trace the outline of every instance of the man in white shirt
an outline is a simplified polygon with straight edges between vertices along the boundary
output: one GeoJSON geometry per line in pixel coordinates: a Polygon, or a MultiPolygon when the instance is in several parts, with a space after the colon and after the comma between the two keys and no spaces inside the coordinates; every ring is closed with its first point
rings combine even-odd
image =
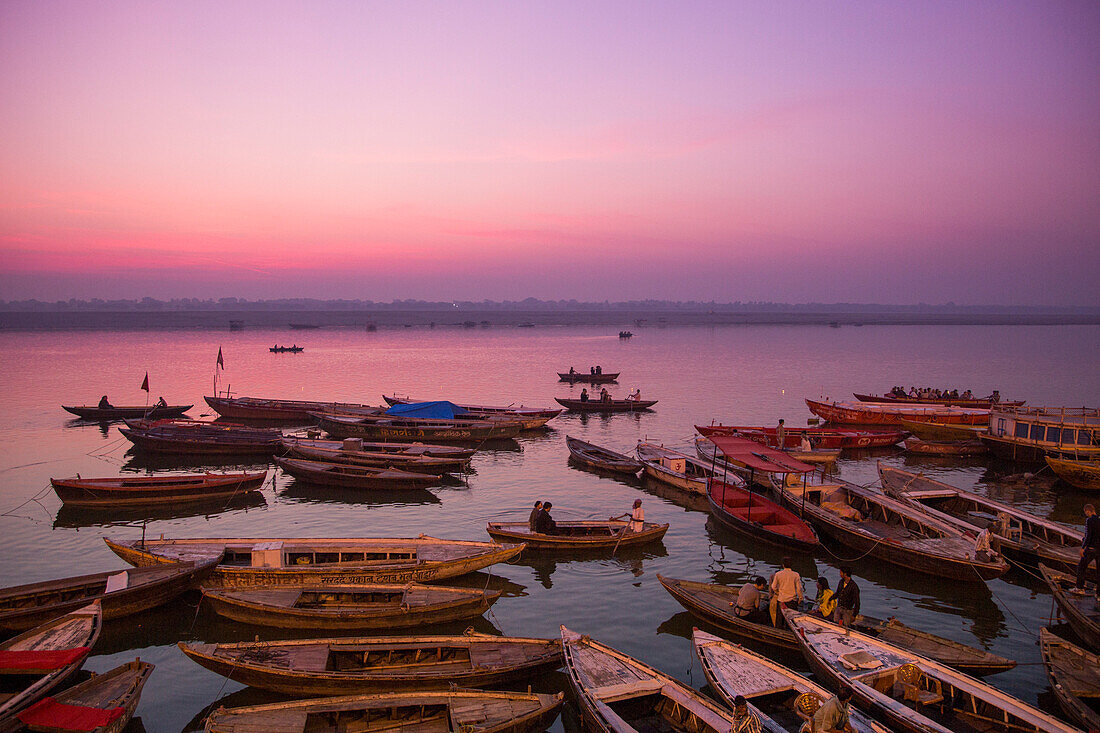
{"type": "Polygon", "coordinates": [[[790,557],[784,557],[782,563],[784,567],[773,575],[770,585],[773,600],[776,606],[772,615],[774,624],[778,626],[778,621],[782,616],[778,609],[778,605],[797,610],[804,597],[801,575],[791,568],[792,561],[790,557]]]}

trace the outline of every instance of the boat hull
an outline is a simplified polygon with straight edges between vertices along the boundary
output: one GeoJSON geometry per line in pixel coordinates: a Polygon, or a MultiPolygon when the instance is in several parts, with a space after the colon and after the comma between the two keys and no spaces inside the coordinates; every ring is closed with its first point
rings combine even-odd
{"type": "Polygon", "coordinates": [[[989,410],[971,410],[967,408],[946,408],[935,406],[922,407],[918,405],[894,405],[870,403],[828,403],[806,399],[805,401],[810,411],[830,423],[845,425],[900,425],[903,419],[915,422],[932,421],[950,424],[973,425],[988,425],[989,410]]]}
{"type": "Polygon", "coordinates": [[[774,545],[795,549],[812,554],[820,546],[817,534],[812,527],[789,510],[762,496],[728,483],[713,480],[708,483],[707,494],[711,516],[728,529],[774,545]]]}
{"type": "Polygon", "coordinates": [[[983,455],[989,452],[987,447],[979,440],[972,440],[956,442],[938,442],[915,439],[907,439],[904,444],[906,450],[912,453],[924,455],[955,456],[970,456],[983,455]]]}
{"type": "Polygon", "coordinates": [[[1078,488],[1089,490],[1100,490],[1100,460],[1086,461],[1067,460],[1046,456],[1045,461],[1056,474],[1064,481],[1078,488]]]}
{"type": "Polygon", "coordinates": [[[319,421],[320,428],[333,437],[338,439],[359,438],[384,441],[403,442],[480,443],[487,440],[510,439],[517,437],[524,427],[514,421],[503,424],[467,425],[418,425],[406,419],[397,424],[392,424],[386,421],[343,421],[315,412],[312,416],[319,421]]]}
{"type": "Polygon", "coordinates": [[[621,412],[640,412],[649,410],[658,400],[611,400],[607,401],[593,400],[584,401],[577,399],[555,398],[555,400],[569,411],[574,412],[616,413],[621,412]]]}
{"type": "Polygon", "coordinates": [[[91,406],[61,406],[67,411],[85,420],[103,421],[146,418],[154,419],[180,417],[195,405],[192,404],[162,407],[154,406],[122,406],[106,408],[102,408],[91,406]]]}
{"type": "Polygon", "coordinates": [[[495,541],[527,543],[526,551],[558,552],[579,551],[603,551],[660,541],[670,525],[646,523],[640,532],[626,531],[629,521],[574,521],[557,523],[559,534],[549,535],[530,532],[525,521],[508,523],[490,522],[485,529],[495,541]]]}
{"type": "Polygon", "coordinates": [[[109,480],[51,479],[51,484],[59,499],[66,505],[103,507],[118,506],[132,506],[197,502],[231,497],[260,489],[266,480],[267,472],[225,475],[207,474],[202,476],[184,477],[121,478],[109,480]],[[195,480],[184,482],[182,478],[190,478],[195,480]]]}

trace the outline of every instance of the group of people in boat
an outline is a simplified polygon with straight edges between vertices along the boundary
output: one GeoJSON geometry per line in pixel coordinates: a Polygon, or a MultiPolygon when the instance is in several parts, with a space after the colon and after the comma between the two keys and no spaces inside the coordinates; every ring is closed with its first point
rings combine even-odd
{"type": "MultiPolygon", "coordinates": [[[[602,366],[597,365],[590,367],[590,376],[602,375],[602,366]]],[[[569,375],[572,376],[577,374],[575,368],[571,366],[569,370],[569,375]]]]}
{"type": "MultiPolygon", "coordinates": [[[[536,501],[529,517],[529,529],[532,533],[552,535],[557,533],[557,525],[550,512],[553,506],[552,502],[536,501]]],[[[625,531],[630,532],[640,532],[644,529],[645,517],[641,499],[635,499],[631,511],[617,516],[609,517],[609,521],[628,519],[629,523],[625,531]]]]}
{"type": "MultiPolygon", "coordinates": [[[[102,409],[113,409],[114,407],[109,401],[107,395],[103,395],[97,405],[97,408],[102,409]]],[[[157,408],[164,408],[168,406],[167,402],[162,395],[154,405],[157,408]]]]}
{"type": "MultiPolygon", "coordinates": [[[[775,431],[776,437],[775,445],[778,450],[786,450],[785,446],[786,436],[785,420],[780,418],[775,431]]],[[[800,438],[799,450],[803,452],[810,452],[814,448],[812,440],[807,433],[803,431],[800,438]]]]}
{"type": "MultiPolygon", "coordinates": [[[[906,391],[902,386],[894,386],[890,392],[889,396],[923,399],[963,399],[967,400],[976,399],[972,391],[968,389],[961,393],[957,388],[951,390],[926,387],[921,388],[911,387],[906,391]]],[[[1000,395],[998,390],[993,390],[992,394],[982,398],[995,404],[1000,401],[1000,395]]]]}
{"type": "MultiPolygon", "coordinates": [[[[801,610],[806,601],[802,576],[792,568],[791,557],[784,557],[782,563],[782,568],[774,573],[769,583],[761,576],[756,576],[740,588],[733,612],[738,618],[751,622],[763,624],[768,622],[777,627],[781,625],[783,617],[779,607],[801,610]]],[[[852,577],[850,566],[840,566],[840,579],[837,590],[833,591],[827,578],[821,575],[816,582],[817,591],[810,612],[848,628],[859,614],[860,600],[859,589],[852,577]]]]}

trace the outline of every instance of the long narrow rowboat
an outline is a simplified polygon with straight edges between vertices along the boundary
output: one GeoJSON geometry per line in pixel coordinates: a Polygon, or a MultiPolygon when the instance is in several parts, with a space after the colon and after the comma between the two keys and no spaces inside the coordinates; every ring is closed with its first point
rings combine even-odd
{"type": "MultiPolygon", "coordinates": [[[[833,695],[830,691],[785,667],[740,646],[694,628],[692,638],[695,654],[700,661],[707,681],[727,707],[733,709],[736,696],[743,696],[758,713],[766,718],[770,724],[765,729],[798,733],[807,719],[833,695]]],[[[849,710],[849,721],[857,733],[890,733],[888,729],[856,710],[849,710]]]]}
{"type": "MultiPolygon", "coordinates": [[[[682,606],[698,618],[722,629],[739,638],[791,651],[797,651],[799,647],[793,632],[786,628],[777,628],[770,623],[756,623],[737,616],[734,612],[739,588],[665,577],[658,575],[659,582],[682,606]]],[[[970,674],[985,675],[1005,671],[1016,666],[1015,662],[982,649],[978,649],[922,630],[912,628],[893,618],[882,620],[860,614],[855,620],[853,628],[865,634],[911,650],[932,659],[970,674]]]]}
{"type": "Polygon", "coordinates": [[[223,559],[203,586],[233,588],[259,585],[343,585],[350,584],[428,582],[471,572],[518,557],[524,545],[441,539],[422,535],[416,538],[205,538],[141,540],[105,540],[110,549],[132,565],[145,566],[191,560],[223,559]]]}
{"type": "Polygon", "coordinates": [[[236,682],[293,696],[316,696],[362,694],[406,690],[441,690],[499,685],[562,666],[561,640],[511,637],[469,633],[462,636],[427,636],[338,638],[229,643],[178,643],[183,653],[200,665],[236,682]]]}
{"type": "Polygon", "coordinates": [[[882,395],[875,395],[852,393],[859,402],[937,405],[956,407],[963,407],[983,409],[989,409],[995,406],[1022,406],[1026,401],[1001,401],[994,403],[991,399],[981,398],[942,397],[938,398],[930,397],[926,398],[886,394],[882,395]]]}
{"type": "Polygon", "coordinates": [[[12,675],[21,681],[21,689],[6,691],[4,696],[0,696],[0,729],[6,729],[14,723],[16,715],[77,672],[83,664],[99,636],[102,626],[102,613],[99,602],[94,602],[68,614],[52,619],[21,634],[0,643],[0,675],[12,675]]]}
{"type": "Polygon", "coordinates": [[[521,421],[501,420],[426,419],[380,416],[331,415],[322,413],[311,413],[321,428],[332,437],[374,439],[388,441],[416,441],[474,443],[490,440],[510,439],[517,437],[524,428],[521,421]]]}
{"type": "Polygon", "coordinates": [[[661,540],[668,529],[669,524],[643,523],[643,530],[636,532],[629,531],[630,522],[621,520],[588,521],[560,521],[556,523],[556,533],[552,535],[537,533],[530,530],[528,522],[489,522],[486,528],[489,535],[496,541],[523,542],[527,545],[526,551],[612,550],[617,548],[640,545],[661,540]]]}
{"type": "Polygon", "coordinates": [[[637,474],[644,466],[641,462],[628,456],[570,436],[566,436],[566,445],[572,459],[583,465],[600,470],[604,470],[624,474],[637,474]]]}
{"type": "Polygon", "coordinates": [[[212,473],[163,476],[124,476],[105,478],[51,478],[50,482],[59,499],[65,504],[75,506],[118,507],[168,503],[172,504],[228,498],[260,489],[266,480],[267,471],[252,473],[216,474],[212,473]]]}
{"type": "Polygon", "coordinates": [[[0,628],[8,630],[23,630],[33,628],[44,618],[50,618],[79,609],[94,601],[100,601],[104,620],[120,618],[156,607],[175,599],[204,580],[212,573],[220,558],[212,557],[202,562],[175,563],[151,567],[112,571],[16,586],[0,590],[0,628]]]}
{"type": "Polygon", "coordinates": [[[636,453],[644,468],[645,475],[655,480],[693,494],[706,495],[707,478],[713,473],[709,464],[683,452],[653,443],[639,442],[636,448],[636,453]]]}
{"type": "Polygon", "coordinates": [[[555,695],[511,692],[453,690],[446,692],[408,692],[325,698],[217,710],[206,718],[205,733],[256,733],[261,730],[276,733],[318,733],[322,731],[344,731],[360,733],[534,733],[547,729],[557,716],[565,697],[560,692],[555,695]]]}
{"type": "Polygon", "coordinates": [[[695,690],[647,665],[588,637],[561,626],[565,664],[582,716],[584,729],[601,733],[633,733],[637,731],[662,731],[666,733],[729,733],[733,726],[733,715],[695,690]]]}
{"type": "Polygon", "coordinates": [[[1085,594],[1077,594],[1072,592],[1075,580],[1073,576],[1059,572],[1044,565],[1040,565],[1039,569],[1053,595],[1061,615],[1065,617],[1076,635],[1094,651],[1100,651],[1100,610],[1095,600],[1097,588],[1095,583],[1086,582],[1085,594]]]}
{"type": "Polygon", "coordinates": [[[944,521],[953,523],[962,530],[975,534],[983,528],[990,530],[999,551],[1015,560],[1034,566],[1041,562],[1066,572],[1075,571],[1083,538],[1083,531],[1024,511],[1015,506],[951,486],[919,474],[880,464],[878,468],[884,492],[944,521]]]}
{"type": "Polygon", "coordinates": [[[658,400],[631,400],[627,399],[619,400],[587,400],[564,398],[555,398],[555,400],[569,411],[583,413],[587,412],[608,413],[649,411],[658,400]]]}
{"type": "Polygon", "coordinates": [[[902,419],[913,421],[932,421],[951,424],[987,425],[989,420],[989,409],[958,408],[924,405],[913,405],[882,403],[870,403],[843,401],[824,402],[805,399],[809,411],[830,423],[850,425],[899,425],[902,419]]]}
{"type": "Polygon", "coordinates": [[[303,482],[339,488],[371,490],[397,490],[420,489],[440,484],[440,474],[417,473],[388,467],[365,466],[290,458],[275,457],[275,464],[286,473],[303,482]]]}
{"type": "Polygon", "coordinates": [[[930,441],[966,441],[978,439],[979,435],[987,431],[987,425],[973,425],[951,424],[933,420],[919,421],[902,418],[899,422],[900,426],[917,438],[930,441]]]}
{"type": "Polygon", "coordinates": [[[973,456],[984,455],[989,452],[988,448],[979,440],[953,441],[929,441],[915,438],[911,438],[904,441],[905,450],[914,454],[938,456],[973,456]]]}
{"type": "Polygon", "coordinates": [[[19,720],[30,730],[40,733],[56,733],[60,731],[87,731],[91,733],[123,733],[135,711],[144,685],[155,666],[137,659],[92,678],[52,696],[41,700],[18,715],[19,720]]]}
{"type": "Polygon", "coordinates": [[[312,448],[290,444],[286,451],[287,457],[323,462],[380,468],[395,468],[400,470],[439,475],[444,473],[461,471],[469,466],[470,458],[439,458],[427,455],[414,455],[391,452],[371,452],[359,450],[312,448]]]}
{"type": "Polygon", "coordinates": [[[1100,655],[1087,651],[1063,639],[1045,627],[1040,629],[1040,642],[1041,652],[1052,690],[1067,717],[1088,731],[1100,731],[1100,655]]]}
{"type": "MultiPolygon", "coordinates": [[[[861,449],[893,446],[902,441],[906,436],[906,430],[866,430],[827,428],[795,427],[785,427],[784,450],[800,448],[802,435],[806,435],[814,448],[829,449],[861,449]]],[[[716,435],[739,435],[775,448],[778,440],[776,427],[751,426],[740,426],[716,424],[707,426],[696,425],[695,430],[705,437],[716,435]]]]}
{"type": "Polygon", "coordinates": [[[405,585],[383,584],[301,586],[259,586],[231,589],[203,588],[204,599],[217,614],[243,623],[290,629],[345,630],[394,629],[471,619],[481,615],[502,595],[500,591],[434,586],[410,583],[405,585]]]}
{"type": "Polygon", "coordinates": [[[79,406],[61,406],[65,410],[85,420],[110,421],[114,420],[147,418],[154,419],[179,417],[192,408],[193,404],[188,405],[150,406],[114,406],[106,408],[85,405],[79,406]]]}
{"type": "Polygon", "coordinates": [[[119,428],[120,432],[139,449],[158,453],[232,455],[261,455],[273,453],[282,437],[281,431],[275,428],[259,428],[229,423],[177,420],[127,421],[127,428],[119,428]]]}
{"type": "Polygon", "coordinates": [[[309,414],[315,412],[335,412],[361,410],[382,411],[379,407],[356,403],[258,398],[254,397],[219,397],[203,396],[206,403],[222,417],[232,419],[264,420],[271,421],[302,422],[308,423],[314,421],[309,414]]]}
{"type": "Polygon", "coordinates": [[[819,546],[819,539],[813,528],[793,512],[762,495],[751,492],[738,477],[730,477],[725,482],[712,477],[707,484],[707,493],[711,515],[720,523],[730,529],[768,543],[812,553],[819,546]]]}
{"type": "Polygon", "coordinates": [[[910,733],[943,733],[947,731],[1000,730],[1041,733],[1074,733],[1075,728],[983,682],[905,649],[829,623],[821,619],[785,609],[784,614],[802,648],[803,654],[817,678],[835,689],[843,687],[852,690],[854,702],[866,711],[873,713],[895,730],[910,733]]]}
{"type": "Polygon", "coordinates": [[[564,373],[557,373],[559,377],[559,381],[572,383],[583,382],[592,384],[611,383],[616,382],[621,372],[611,373],[602,373],[598,374],[577,372],[573,373],[566,372],[564,373]]]}
{"type": "Polygon", "coordinates": [[[1048,455],[1044,457],[1049,467],[1063,480],[1075,487],[1087,490],[1100,490],[1100,460],[1079,460],[1056,458],[1048,455]]]}
{"type": "Polygon", "coordinates": [[[472,458],[478,450],[474,447],[413,442],[373,442],[355,438],[340,440],[327,440],[304,438],[293,436],[285,436],[280,441],[280,447],[285,450],[300,449],[311,449],[331,451],[345,451],[349,453],[359,452],[397,456],[424,457],[459,460],[472,458]]]}
{"type": "MultiPolygon", "coordinates": [[[[509,416],[552,419],[562,413],[561,408],[529,407],[522,405],[495,406],[461,403],[453,403],[467,411],[477,414],[497,414],[509,416]]],[[[428,400],[415,399],[405,396],[399,396],[395,394],[391,396],[383,395],[384,402],[391,405],[425,402],[428,400]]]]}

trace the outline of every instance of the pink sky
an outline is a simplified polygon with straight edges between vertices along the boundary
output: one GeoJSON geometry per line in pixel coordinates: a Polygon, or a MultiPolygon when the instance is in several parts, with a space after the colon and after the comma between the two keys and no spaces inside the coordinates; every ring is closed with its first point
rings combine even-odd
{"type": "Polygon", "coordinates": [[[0,7],[0,299],[94,297],[302,297],[466,299],[537,298],[828,301],[1100,305],[1100,3],[1055,3],[531,3],[9,2],[0,7]]]}

